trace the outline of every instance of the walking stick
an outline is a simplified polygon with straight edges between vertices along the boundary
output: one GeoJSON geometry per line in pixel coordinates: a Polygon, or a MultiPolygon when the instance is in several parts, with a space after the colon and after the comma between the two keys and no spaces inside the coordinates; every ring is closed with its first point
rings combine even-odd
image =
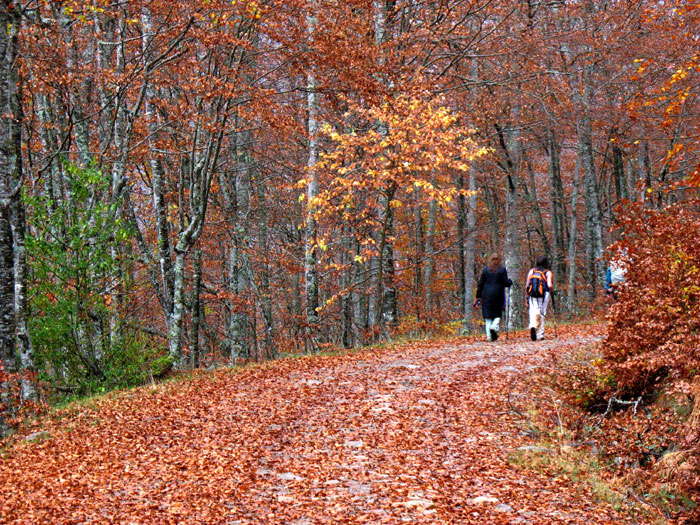
{"type": "Polygon", "coordinates": [[[506,314],[505,316],[506,340],[509,341],[509,315],[510,293],[510,288],[507,288],[506,295],[506,314]]]}

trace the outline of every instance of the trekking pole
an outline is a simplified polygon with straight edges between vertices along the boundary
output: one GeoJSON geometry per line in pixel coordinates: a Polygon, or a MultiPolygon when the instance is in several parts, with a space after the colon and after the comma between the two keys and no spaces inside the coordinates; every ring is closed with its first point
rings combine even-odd
{"type": "Polygon", "coordinates": [[[509,309],[510,301],[510,288],[508,288],[506,294],[506,312],[505,316],[506,340],[509,341],[509,313],[510,307],[509,309]]]}

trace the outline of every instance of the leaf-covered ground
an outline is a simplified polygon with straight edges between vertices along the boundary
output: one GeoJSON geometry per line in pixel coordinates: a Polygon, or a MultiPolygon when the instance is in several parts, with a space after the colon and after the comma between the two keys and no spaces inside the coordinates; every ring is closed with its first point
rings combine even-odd
{"type": "Polygon", "coordinates": [[[341,523],[621,523],[634,521],[593,498],[586,488],[568,480],[516,466],[508,459],[518,447],[531,444],[508,409],[508,384],[545,360],[549,350],[561,351],[590,342],[594,336],[572,330],[558,338],[534,343],[521,334],[509,341],[421,343],[390,349],[374,349],[343,356],[290,359],[236,371],[221,370],[178,382],[134,390],[104,400],[50,427],[46,439],[14,445],[0,462],[0,521],[23,523],[265,523],[296,524],[341,523]]]}

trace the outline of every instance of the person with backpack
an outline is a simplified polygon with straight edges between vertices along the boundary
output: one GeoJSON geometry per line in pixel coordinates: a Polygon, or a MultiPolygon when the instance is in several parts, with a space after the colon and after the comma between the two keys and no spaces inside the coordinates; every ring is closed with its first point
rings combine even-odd
{"type": "Polygon", "coordinates": [[[533,341],[542,339],[544,335],[545,319],[548,307],[553,291],[553,275],[550,269],[547,256],[538,256],[535,267],[530,270],[527,277],[526,286],[526,294],[528,303],[530,336],[533,341]]]}
{"type": "Polygon", "coordinates": [[[490,256],[488,266],[483,269],[477,286],[475,307],[481,306],[485,324],[486,335],[487,341],[496,341],[498,338],[500,319],[502,317],[505,306],[505,289],[513,285],[512,280],[508,278],[507,270],[502,264],[502,260],[499,254],[494,253],[490,256]]]}
{"type": "Polygon", "coordinates": [[[608,268],[607,268],[605,280],[605,291],[607,295],[611,296],[613,300],[617,301],[620,286],[625,282],[626,268],[624,265],[623,260],[626,252],[621,250],[617,257],[612,259],[608,268]]]}

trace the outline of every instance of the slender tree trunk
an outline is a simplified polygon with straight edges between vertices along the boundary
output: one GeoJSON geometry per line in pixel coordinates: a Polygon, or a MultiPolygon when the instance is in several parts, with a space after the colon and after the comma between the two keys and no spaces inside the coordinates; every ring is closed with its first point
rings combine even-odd
{"type": "MultiPolygon", "coordinates": [[[[9,216],[9,210],[3,205],[0,209],[0,365],[5,373],[11,373],[17,370],[15,339],[15,328],[16,324],[14,308],[14,282],[12,238],[9,216]]],[[[13,401],[10,397],[11,387],[9,382],[4,381],[0,371],[0,406],[4,406],[6,410],[0,410],[0,438],[4,437],[11,429],[5,420],[12,414],[13,401]]],[[[0,14],[0,22],[4,21],[0,14]]],[[[0,157],[0,163],[5,160],[0,157]]]]}
{"type": "Polygon", "coordinates": [[[613,168],[615,188],[616,200],[619,202],[628,199],[629,193],[627,185],[627,177],[625,173],[623,154],[622,150],[617,143],[613,146],[613,168]]]}
{"type": "MultiPolygon", "coordinates": [[[[435,262],[434,252],[435,248],[435,234],[437,219],[437,203],[434,199],[430,201],[428,214],[427,229],[425,239],[425,246],[426,262],[424,270],[424,288],[425,294],[424,298],[426,315],[427,318],[432,318],[433,310],[433,277],[435,262]]],[[[434,184],[434,177],[431,182],[434,184]]]]}
{"type": "MultiPolygon", "coordinates": [[[[385,189],[380,199],[380,221],[383,225],[379,243],[380,247],[378,269],[378,289],[377,305],[378,315],[374,316],[385,337],[388,336],[384,330],[384,326],[396,326],[398,322],[398,297],[394,282],[393,220],[393,209],[390,204],[395,192],[395,188],[391,187],[385,189]]],[[[382,47],[387,39],[387,2],[383,0],[373,0],[374,22],[374,41],[378,54],[377,66],[381,70],[385,64],[382,47]]],[[[388,135],[388,124],[381,121],[378,126],[380,136],[384,137],[388,135]]],[[[387,83],[383,77],[382,82],[387,83]]]]}
{"type": "Polygon", "coordinates": [[[201,306],[201,296],[200,292],[202,273],[202,252],[200,248],[195,249],[194,264],[193,280],[192,289],[192,324],[190,336],[191,366],[198,369],[200,365],[200,358],[199,339],[202,309],[201,306]]]}
{"type": "Polygon", "coordinates": [[[342,246],[340,258],[340,263],[342,270],[340,286],[343,291],[343,295],[341,300],[342,328],[342,344],[344,348],[351,348],[353,345],[353,332],[352,297],[349,291],[351,287],[351,272],[353,267],[351,263],[350,255],[352,249],[351,240],[344,226],[341,233],[341,244],[342,246]]]}
{"type": "Polygon", "coordinates": [[[423,263],[426,243],[425,239],[424,224],[422,213],[421,199],[417,198],[418,201],[413,208],[413,225],[414,237],[412,241],[413,245],[414,259],[413,284],[413,301],[415,305],[415,315],[417,321],[421,321],[425,315],[428,315],[424,308],[425,304],[421,305],[420,297],[424,290],[424,276],[423,263]]]}
{"type": "MultiPolygon", "coordinates": [[[[153,206],[158,238],[157,244],[162,287],[165,304],[165,315],[168,331],[172,330],[174,274],[170,238],[170,230],[165,199],[165,174],[163,168],[161,156],[157,147],[158,119],[155,102],[156,91],[150,78],[151,56],[151,46],[154,36],[154,30],[150,10],[143,8],[141,16],[143,31],[143,40],[144,82],[146,87],[145,110],[147,122],[149,153],[149,161],[151,170],[153,206]]],[[[184,272],[184,266],[180,271],[184,272]]]]}
{"type": "Polygon", "coordinates": [[[638,163],[638,174],[640,190],[640,201],[644,203],[647,207],[653,207],[652,186],[652,174],[651,165],[648,152],[648,145],[646,140],[641,140],[638,149],[637,161],[638,163]]]}
{"type": "MultiPolygon", "coordinates": [[[[15,287],[14,292],[15,304],[17,347],[20,357],[21,368],[25,372],[34,372],[34,351],[30,335],[29,324],[28,292],[27,288],[28,276],[28,268],[26,254],[26,244],[25,240],[26,220],[24,205],[18,197],[11,205],[11,217],[14,245],[14,279],[15,287]]],[[[22,400],[34,399],[36,395],[35,384],[29,379],[23,379],[22,384],[22,400]]]]}
{"type": "MultiPolygon", "coordinates": [[[[92,89],[92,77],[84,74],[78,90],[72,89],[68,90],[68,96],[71,108],[71,119],[78,155],[78,164],[82,167],[87,167],[93,158],[90,148],[90,139],[89,132],[90,122],[87,117],[84,108],[90,101],[92,89]]],[[[64,40],[66,48],[66,66],[68,74],[80,78],[79,70],[82,64],[89,64],[93,62],[92,52],[94,45],[87,44],[83,48],[83,57],[79,51],[79,45],[74,32],[81,30],[82,24],[75,24],[73,18],[67,15],[62,15],[62,22],[64,33],[64,40]]]]}
{"type": "MultiPolygon", "coordinates": [[[[306,333],[305,342],[306,352],[310,353],[315,349],[314,335],[319,318],[318,313],[319,300],[317,266],[317,224],[315,215],[316,211],[315,199],[318,192],[318,185],[316,167],[319,147],[318,138],[318,123],[319,105],[315,73],[312,66],[307,75],[308,138],[309,142],[307,201],[305,252],[306,333]]],[[[311,43],[314,39],[317,23],[315,2],[311,1],[311,12],[307,18],[307,30],[311,43]]]]}
{"type": "MultiPolygon", "coordinates": [[[[520,184],[519,179],[522,157],[522,141],[519,130],[513,129],[508,130],[507,135],[498,128],[502,147],[506,156],[507,171],[506,184],[505,241],[504,248],[504,259],[505,265],[513,282],[510,292],[511,296],[507,313],[509,329],[520,328],[522,323],[521,317],[522,287],[520,281],[520,232],[521,226],[520,221],[518,188],[520,184]]],[[[511,122],[520,122],[521,110],[519,103],[514,103],[511,109],[511,122]]]]}
{"type": "MultiPolygon", "coordinates": [[[[0,34],[0,142],[0,209],[3,238],[0,242],[0,270],[7,280],[12,274],[12,279],[4,283],[0,307],[3,317],[0,321],[5,325],[0,329],[3,339],[3,346],[0,350],[1,364],[12,370],[17,370],[16,355],[19,354],[19,364],[23,371],[34,371],[34,356],[29,330],[29,314],[27,302],[27,268],[25,235],[26,225],[25,209],[21,197],[23,181],[22,148],[22,127],[24,119],[22,104],[22,82],[18,64],[22,6],[18,4],[9,4],[0,11],[0,22],[4,29],[0,34]],[[14,344],[8,341],[9,333],[14,333],[14,344]],[[13,282],[12,294],[7,288],[7,282],[13,282]],[[14,314],[14,323],[7,315],[11,309],[14,314]]],[[[36,393],[34,383],[25,379],[22,383],[21,399],[33,399],[36,393]]]]}
{"type": "Polygon", "coordinates": [[[560,153],[560,147],[557,143],[553,128],[549,127],[547,131],[546,144],[546,149],[549,161],[549,180],[551,208],[550,206],[552,238],[552,267],[556,275],[561,279],[564,277],[566,268],[566,207],[564,203],[564,194],[561,176],[560,153]]]}
{"type": "Polygon", "coordinates": [[[354,238],[352,242],[354,250],[353,274],[352,279],[352,289],[353,329],[355,345],[361,345],[365,344],[364,337],[364,331],[368,329],[369,325],[366,294],[362,293],[362,280],[363,268],[366,269],[367,265],[361,262],[357,258],[361,257],[361,248],[359,242],[354,238]]]}
{"type": "Polygon", "coordinates": [[[589,300],[594,300],[598,291],[602,286],[602,281],[604,276],[602,230],[598,189],[594,161],[591,121],[589,113],[592,101],[592,84],[590,66],[584,66],[584,88],[583,113],[578,126],[581,162],[584,176],[584,196],[586,208],[586,225],[587,265],[589,269],[589,300]]]}
{"type": "Polygon", "coordinates": [[[567,309],[570,316],[574,315],[576,303],[576,252],[577,230],[577,210],[579,186],[580,185],[581,159],[580,151],[581,147],[579,143],[579,154],[577,157],[576,166],[573,174],[571,202],[570,231],[568,251],[568,276],[567,309]]]}
{"type": "Polygon", "coordinates": [[[264,338],[267,357],[272,358],[277,357],[277,350],[274,343],[275,335],[275,330],[273,313],[271,284],[269,254],[268,214],[264,186],[264,182],[260,180],[256,182],[258,197],[259,223],[258,221],[260,250],[263,263],[260,268],[260,284],[258,288],[258,297],[264,329],[264,338]]]}
{"type": "MultiPolygon", "coordinates": [[[[225,283],[227,291],[237,299],[226,299],[228,314],[226,325],[226,345],[231,362],[235,363],[238,358],[250,358],[250,319],[244,305],[245,300],[250,292],[250,278],[244,260],[243,254],[250,240],[249,226],[251,182],[250,173],[252,169],[245,145],[245,135],[237,131],[233,136],[233,146],[236,170],[233,176],[222,172],[220,176],[220,185],[223,195],[231,240],[225,250],[227,254],[225,283]]],[[[240,128],[239,117],[235,116],[235,129],[240,128]]]]}
{"type": "Polygon", "coordinates": [[[528,172],[530,186],[530,190],[526,192],[526,194],[530,202],[531,208],[534,213],[536,223],[536,227],[540,237],[544,254],[551,258],[552,252],[547,234],[547,230],[545,229],[537,192],[535,176],[534,171],[528,159],[526,159],[525,162],[528,172]]]}
{"type": "Polygon", "coordinates": [[[394,327],[398,325],[399,314],[398,313],[398,296],[395,284],[394,252],[392,239],[394,231],[394,213],[391,205],[395,192],[395,188],[391,187],[386,197],[385,217],[384,218],[385,230],[382,232],[380,246],[382,246],[381,253],[381,267],[379,273],[382,278],[383,294],[381,294],[382,300],[380,323],[385,324],[390,327],[394,327]]]}
{"type": "MultiPolygon", "coordinates": [[[[465,259],[466,255],[466,217],[467,213],[466,206],[466,197],[460,193],[457,198],[457,261],[458,283],[458,293],[460,304],[460,311],[463,316],[463,320],[462,333],[468,333],[472,330],[467,326],[468,313],[466,306],[466,302],[471,302],[466,291],[467,286],[466,284],[467,276],[465,259]]],[[[457,190],[460,192],[464,190],[464,177],[460,174],[457,180],[457,190]]]]}
{"type": "Polygon", "coordinates": [[[14,263],[12,233],[8,208],[0,206],[0,365],[9,370],[15,370],[15,325],[16,327],[14,304],[14,263]]]}
{"type": "Polygon", "coordinates": [[[177,366],[182,365],[182,322],[184,314],[184,288],[185,268],[187,256],[187,252],[182,245],[176,248],[175,263],[173,269],[173,309],[171,314],[170,325],[168,333],[169,343],[169,354],[177,366]]]}
{"type": "Polygon", "coordinates": [[[467,236],[465,260],[465,274],[464,278],[465,284],[464,317],[464,329],[471,333],[473,330],[473,325],[474,313],[473,300],[475,296],[475,279],[476,239],[477,233],[476,229],[478,197],[477,192],[476,168],[472,165],[469,169],[469,190],[467,216],[466,224],[467,226],[467,236]]]}

